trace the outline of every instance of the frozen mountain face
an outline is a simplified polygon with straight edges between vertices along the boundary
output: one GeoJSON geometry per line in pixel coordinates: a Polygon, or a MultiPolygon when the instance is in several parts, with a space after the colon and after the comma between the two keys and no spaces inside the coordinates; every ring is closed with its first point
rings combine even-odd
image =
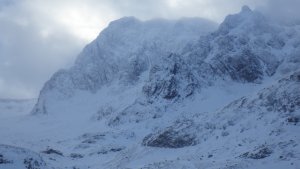
{"type": "MultiPolygon", "coordinates": [[[[112,85],[130,87],[139,86],[139,92],[130,104],[136,104],[137,100],[147,100],[143,104],[181,100],[198,92],[203,88],[214,85],[215,81],[221,80],[245,83],[261,83],[263,79],[273,76],[282,62],[297,61],[299,50],[299,32],[297,28],[283,27],[269,21],[260,13],[252,10],[245,6],[240,13],[228,16],[215,32],[213,24],[205,20],[187,19],[176,21],[154,20],[143,22],[131,17],[123,18],[113,22],[102,32],[97,39],[87,46],[78,57],[74,66],[68,70],[62,70],[56,73],[45,85],[41,92],[38,103],[33,110],[33,114],[50,114],[61,110],[55,110],[58,100],[67,100],[78,97],[76,93],[83,92],[99,94],[103,87],[112,85]],[[293,54],[295,58],[288,58],[293,54]],[[207,31],[213,31],[210,35],[207,31]]],[[[296,63],[294,69],[298,68],[296,63]]],[[[283,70],[288,74],[288,70],[283,70]]]]}
{"type": "Polygon", "coordinates": [[[192,47],[187,47],[186,51],[187,57],[191,58],[191,64],[194,63],[199,64],[195,66],[199,72],[200,76],[205,74],[201,71],[208,72],[214,76],[224,78],[224,79],[228,78],[238,82],[243,82],[260,83],[263,78],[271,76],[275,74],[278,67],[293,52],[297,52],[297,56],[299,53],[298,49],[297,38],[300,35],[291,28],[286,28],[275,24],[267,20],[261,13],[252,11],[247,7],[243,7],[242,11],[238,14],[227,16],[224,21],[219,27],[218,30],[204,38],[202,38],[192,47]],[[289,36],[289,34],[293,34],[296,36],[289,36]]]}
{"type": "Polygon", "coordinates": [[[110,23],[108,27],[102,31],[98,38],[84,48],[82,52],[78,57],[75,64],[71,69],[58,71],[45,85],[41,92],[38,103],[33,111],[34,114],[47,113],[47,108],[53,98],[54,102],[58,98],[66,98],[71,97],[77,90],[95,93],[105,85],[109,85],[114,82],[119,83],[124,86],[137,83],[151,69],[172,53],[180,53],[183,47],[187,44],[197,40],[200,36],[216,29],[216,25],[212,22],[201,19],[193,18],[186,18],[176,21],[169,21],[160,19],[142,22],[132,17],[126,17],[110,23]]]}
{"type": "Polygon", "coordinates": [[[167,112],[164,107],[168,107],[168,105],[199,93],[204,88],[210,87],[221,81],[232,81],[240,83],[252,83],[261,84],[263,80],[287,74],[299,69],[299,29],[292,27],[284,27],[267,20],[260,12],[251,11],[248,7],[244,7],[240,13],[228,16],[216,31],[207,35],[203,36],[196,42],[187,44],[183,49],[181,53],[171,53],[162,58],[158,63],[152,65],[147,72],[145,84],[143,84],[142,91],[143,95],[138,98],[133,104],[120,111],[109,123],[115,125],[119,123],[124,123],[129,116],[129,122],[145,120],[152,117],[161,116],[163,112],[167,112]],[[163,103],[158,105],[155,103],[163,103]],[[142,113],[139,109],[143,109],[142,113]]]}
{"type": "MultiPolygon", "coordinates": [[[[45,85],[40,94],[39,99],[29,117],[15,120],[9,119],[0,122],[0,131],[1,143],[14,145],[28,148],[43,157],[45,163],[52,168],[97,168],[119,169],[132,168],[155,169],[194,169],[205,168],[209,169],[272,168],[300,168],[300,153],[299,136],[300,115],[300,28],[296,26],[284,26],[270,21],[258,12],[244,6],[240,13],[228,16],[218,28],[206,21],[194,19],[185,19],[177,21],[154,20],[142,22],[134,18],[123,18],[113,22],[100,34],[98,38],[86,47],[78,57],[73,67],[57,72],[45,85]],[[6,128],[15,123],[13,127],[6,128]]],[[[9,161],[7,154],[4,160],[9,161]]],[[[22,155],[17,158],[24,159],[22,155]]]]}

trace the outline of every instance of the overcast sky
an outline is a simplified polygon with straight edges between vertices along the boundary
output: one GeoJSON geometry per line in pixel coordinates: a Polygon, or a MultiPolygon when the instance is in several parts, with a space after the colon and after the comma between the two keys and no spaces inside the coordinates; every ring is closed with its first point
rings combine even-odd
{"type": "Polygon", "coordinates": [[[69,67],[83,47],[97,36],[101,30],[105,28],[109,22],[124,16],[135,16],[143,20],[160,17],[172,19],[183,17],[203,17],[214,21],[220,23],[226,15],[238,12],[243,5],[247,5],[254,9],[258,9],[268,13],[272,13],[272,17],[284,20],[287,18],[299,19],[300,0],[0,0],[0,98],[35,98],[46,80],[48,80],[53,73],[59,69],[69,67]]]}

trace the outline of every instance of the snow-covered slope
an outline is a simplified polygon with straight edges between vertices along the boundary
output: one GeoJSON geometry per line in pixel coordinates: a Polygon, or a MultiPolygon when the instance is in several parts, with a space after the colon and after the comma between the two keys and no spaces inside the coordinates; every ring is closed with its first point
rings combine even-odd
{"type": "Polygon", "coordinates": [[[45,85],[33,110],[26,116],[8,118],[0,123],[0,131],[1,143],[30,149],[40,155],[47,166],[53,168],[83,168],[126,169],[130,168],[159,169],[207,168],[211,169],[270,168],[300,168],[299,122],[300,114],[300,27],[279,25],[266,19],[262,14],[245,6],[240,13],[227,16],[223,23],[217,28],[214,24],[204,20],[187,18],[177,21],[155,20],[143,22],[131,17],[123,18],[113,22],[90,44],[84,48],[71,69],[58,71],[45,85]]]}
{"type": "Polygon", "coordinates": [[[10,169],[15,169],[19,168],[20,169],[24,168],[29,169],[47,169],[47,166],[40,155],[36,153],[26,149],[22,148],[5,145],[0,145],[0,164],[1,168],[10,169]]]}

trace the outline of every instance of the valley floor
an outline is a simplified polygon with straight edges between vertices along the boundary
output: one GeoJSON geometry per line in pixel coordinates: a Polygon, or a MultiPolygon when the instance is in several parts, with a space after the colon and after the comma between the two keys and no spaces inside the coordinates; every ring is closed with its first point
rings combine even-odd
{"type": "Polygon", "coordinates": [[[15,103],[13,108],[3,109],[9,107],[10,102],[1,102],[0,131],[0,168],[7,169],[67,168],[118,169],[140,168],[147,169],[199,169],[203,168],[216,169],[236,169],[247,168],[264,169],[268,168],[279,169],[300,169],[300,159],[299,108],[291,113],[283,113],[279,111],[263,111],[257,104],[261,105],[259,97],[263,97],[266,90],[272,90],[272,80],[263,85],[247,84],[237,84],[223,85],[207,88],[193,98],[170,107],[158,118],[130,122],[130,116],[122,125],[108,126],[107,119],[97,120],[93,119],[93,113],[77,114],[67,116],[51,115],[39,115],[33,116],[29,113],[35,101],[15,103]],[[187,142],[189,137],[193,142],[187,142]],[[145,139],[148,134],[150,140],[145,139]]]}

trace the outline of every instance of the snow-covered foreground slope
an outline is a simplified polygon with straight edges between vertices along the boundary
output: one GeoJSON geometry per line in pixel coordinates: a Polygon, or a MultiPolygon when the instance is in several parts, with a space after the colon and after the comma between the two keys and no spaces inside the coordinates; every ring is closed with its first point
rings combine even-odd
{"type": "Polygon", "coordinates": [[[17,115],[0,118],[0,168],[26,168],[25,158],[31,158],[39,165],[31,168],[63,168],[126,169],[130,168],[157,169],[199,169],[203,168],[214,169],[230,169],[253,168],[257,169],[274,168],[287,168],[296,169],[300,168],[300,122],[300,30],[298,26],[288,27],[269,22],[261,13],[252,11],[248,7],[244,7],[240,13],[228,16],[217,30],[212,22],[196,19],[185,19],[177,21],[154,20],[142,22],[134,18],[124,18],[113,22],[101,33],[97,39],[87,46],[79,56],[74,66],[68,70],[60,70],[46,83],[33,110],[26,115],[17,115]]]}
{"type": "Polygon", "coordinates": [[[29,150],[22,148],[5,145],[0,145],[0,160],[1,168],[9,169],[24,168],[28,169],[47,168],[46,163],[45,163],[40,155],[29,150]]]}

